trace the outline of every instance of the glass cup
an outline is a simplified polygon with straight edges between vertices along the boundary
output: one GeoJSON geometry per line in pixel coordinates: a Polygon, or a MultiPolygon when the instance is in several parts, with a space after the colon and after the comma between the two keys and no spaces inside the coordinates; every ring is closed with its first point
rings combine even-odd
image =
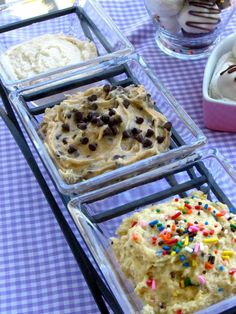
{"type": "Polygon", "coordinates": [[[160,49],[167,54],[182,59],[199,59],[207,56],[220,39],[220,36],[236,9],[236,0],[152,0],[144,0],[147,9],[157,29],[155,37],[157,43],[160,49]]]}

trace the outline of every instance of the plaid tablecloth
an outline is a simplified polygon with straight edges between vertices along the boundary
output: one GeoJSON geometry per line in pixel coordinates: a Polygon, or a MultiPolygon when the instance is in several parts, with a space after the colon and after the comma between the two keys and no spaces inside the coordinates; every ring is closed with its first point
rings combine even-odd
{"type": "MultiPolygon", "coordinates": [[[[39,313],[48,314],[99,313],[76,263],[43,195],[37,182],[4,123],[0,119],[0,314],[30,314],[39,313]]],[[[142,0],[100,0],[101,3],[121,29],[128,37],[139,53],[143,55],[146,61],[167,86],[197,124],[206,133],[210,147],[218,147],[228,160],[236,167],[236,134],[214,132],[204,128],[202,110],[202,94],[201,90],[204,67],[207,60],[195,61],[181,61],[167,56],[157,49],[154,39],[154,29],[144,7],[142,0]]],[[[225,33],[230,34],[236,27],[236,15],[232,20],[225,33]]]]}

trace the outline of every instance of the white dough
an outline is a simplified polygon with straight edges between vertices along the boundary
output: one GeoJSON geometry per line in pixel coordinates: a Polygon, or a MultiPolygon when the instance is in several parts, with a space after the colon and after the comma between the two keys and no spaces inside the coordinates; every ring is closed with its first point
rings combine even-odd
{"type": "Polygon", "coordinates": [[[62,34],[48,34],[34,38],[23,43],[12,47],[6,52],[6,57],[9,61],[10,64],[17,79],[24,79],[48,71],[48,70],[60,67],[94,58],[98,55],[94,43],[88,41],[81,41],[73,37],[62,34]]]}

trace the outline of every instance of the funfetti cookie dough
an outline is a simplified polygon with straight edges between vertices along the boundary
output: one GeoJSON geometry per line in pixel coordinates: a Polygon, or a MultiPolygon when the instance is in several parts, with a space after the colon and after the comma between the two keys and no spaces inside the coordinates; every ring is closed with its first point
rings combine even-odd
{"type": "Polygon", "coordinates": [[[117,231],[117,238],[112,238],[112,245],[119,264],[126,277],[134,283],[136,294],[143,300],[144,306],[143,313],[148,314],[160,313],[167,314],[192,314],[222,300],[234,295],[236,291],[236,258],[235,254],[236,246],[236,216],[230,212],[226,205],[209,201],[202,193],[197,191],[190,197],[181,199],[177,198],[167,202],[148,207],[123,220],[117,231]]]}
{"type": "Polygon", "coordinates": [[[106,85],[89,89],[84,92],[79,92],[70,96],[59,105],[45,111],[44,118],[39,131],[43,138],[44,143],[59,170],[62,177],[67,183],[73,183],[93,177],[108,171],[166,151],[169,147],[171,132],[171,123],[160,113],[155,110],[153,102],[150,96],[141,85],[131,85],[125,88],[106,85]]]}
{"type": "Polygon", "coordinates": [[[53,69],[85,61],[97,57],[97,51],[94,43],[87,41],[81,41],[73,37],[62,34],[48,34],[38,37],[37,37],[12,47],[6,51],[5,56],[7,59],[12,71],[17,79],[25,79],[47,71],[53,69]]]}

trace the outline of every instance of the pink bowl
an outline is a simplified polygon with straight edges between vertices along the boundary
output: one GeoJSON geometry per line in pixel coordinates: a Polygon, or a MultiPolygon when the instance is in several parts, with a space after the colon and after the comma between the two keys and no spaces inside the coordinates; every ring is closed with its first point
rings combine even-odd
{"type": "Polygon", "coordinates": [[[236,102],[217,99],[213,99],[209,94],[209,86],[216,66],[218,61],[222,55],[232,50],[234,43],[236,43],[236,32],[223,40],[215,47],[210,56],[207,63],[205,70],[203,84],[203,103],[204,123],[207,128],[215,130],[232,132],[236,132],[236,102]]]}

